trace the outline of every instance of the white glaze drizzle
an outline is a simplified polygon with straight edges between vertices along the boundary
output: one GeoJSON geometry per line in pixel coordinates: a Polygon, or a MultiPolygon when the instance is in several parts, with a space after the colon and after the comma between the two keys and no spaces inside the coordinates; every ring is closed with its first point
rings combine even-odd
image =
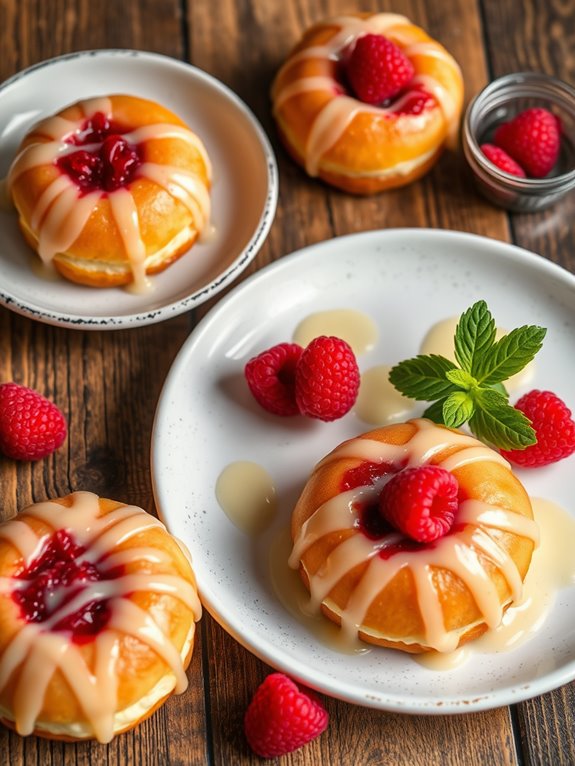
{"type": "MultiPolygon", "coordinates": [[[[423,642],[438,651],[447,652],[456,648],[459,638],[457,631],[449,632],[444,628],[442,608],[433,578],[433,569],[448,569],[459,577],[471,592],[484,620],[489,627],[495,627],[502,621],[503,607],[495,586],[489,577],[482,562],[482,556],[500,571],[507,583],[514,601],[521,597],[522,581],[515,563],[497,541],[497,530],[507,531],[531,539],[536,546],[539,540],[538,527],[532,519],[507,509],[471,499],[461,502],[456,523],[463,528],[452,532],[425,549],[398,551],[388,558],[378,556],[382,549],[399,541],[403,537],[396,531],[373,541],[360,531],[358,506],[378,494],[381,486],[359,486],[341,493],[317,508],[303,525],[295,539],[289,562],[290,567],[298,568],[306,550],[317,540],[331,533],[345,531],[352,534],[334,548],[321,568],[309,577],[312,608],[318,608],[342,577],[360,563],[370,562],[340,616],[342,629],[349,639],[356,639],[371,603],[384,588],[404,567],[409,568],[413,576],[424,627],[423,642]]],[[[413,467],[426,464],[435,456],[450,446],[460,446],[459,450],[436,464],[449,471],[480,460],[509,465],[498,453],[482,445],[475,438],[438,427],[423,418],[412,421],[417,430],[405,445],[391,445],[369,439],[356,438],[342,444],[320,462],[316,469],[343,458],[413,467]]]]}
{"type": "MultiPolygon", "coordinates": [[[[109,742],[114,733],[114,718],[117,711],[117,686],[116,669],[122,633],[134,636],[161,657],[174,675],[176,693],[184,691],[187,684],[182,657],[155,619],[128,598],[130,594],[143,591],[169,595],[181,601],[199,620],[201,607],[195,588],[183,577],[160,573],[138,572],[119,575],[115,578],[89,582],[69,601],[65,603],[66,589],[50,602],[53,612],[42,622],[25,624],[12,639],[0,657],[0,692],[20,668],[12,701],[17,732],[24,735],[32,732],[41,711],[46,690],[56,670],[60,670],[72,688],[96,738],[102,742],[109,742]],[[74,644],[68,631],[52,631],[57,624],[89,603],[104,600],[108,602],[110,613],[109,624],[94,638],[95,660],[93,672],[89,669],[78,646],[74,644]]],[[[59,528],[69,530],[77,542],[87,549],[78,559],[95,563],[104,574],[119,566],[139,562],[161,563],[170,561],[165,552],[146,546],[117,550],[118,546],[150,528],[166,529],[161,522],[136,506],[121,506],[101,517],[98,496],[88,492],[75,492],[69,509],[51,501],[30,506],[17,518],[0,525],[0,538],[14,546],[21,557],[23,566],[28,566],[39,554],[50,533],[39,535],[20,518],[25,517],[43,522],[53,530],[59,528]]],[[[0,594],[7,594],[30,585],[26,578],[0,578],[0,594]]]]}
{"type": "MultiPolygon", "coordinates": [[[[98,190],[81,196],[75,182],[64,174],[60,174],[45,188],[32,213],[30,223],[31,230],[38,240],[38,253],[44,263],[50,263],[58,253],[65,253],[75,242],[101,199],[108,198],[112,215],[120,234],[132,273],[135,292],[143,291],[149,286],[145,274],[146,249],[141,234],[136,206],[131,192],[126,186],[110,192],[98,190]]],[[[199,234],[209,225],[210,211],[209,184],[212,172],[210,160],[200,138],[183,126],[159,123],[140,127],[122,136],[130,144],[135,145],[154,140],[175,139],[184,141],[198,152],[206,170],[208,185],[198,175],[186,169],[143,162],[137,170],[134,179],[145,178],[157,184],[185,205],[193,217],[195,227],[199,234]]],[[[54,164],[60,157],[81,150],[95,153],[102,144],[98,142],[79,146],[66,142],[65,138],[79,129],[85,120],[101,111],[109,120],[113,118],[111,100],[105,97],[85,100],[79,104],[84,114],[83,120],[73,121],[56,116],[42,120],[34,129],[38,134],[50,137],[50,141],[30,144],[17,155],[9,171],[7,181],[9,189],[23,173],[38,166],[54,164]]]]}
{"type": "MultiPolygon", "coordinates": [[[[339,28],[325,44],[307,47],[290,56],[279,71],[272,87],[272,98],[276,115],[287,100],[302,93],[322,90],[333,96],[318,113],[313,122],[304,151],[304,164],[309,175],[316,176],[323,156],[336,144],[357,114],[364,113],[382,116],[390,116],[400,111],[411,96],[412,88],[402,97],[388,107],[371,106],[344,94],[337,80],[327,75],[300,78],[280,88],[279,79],[289,69],[303,61],[311,59],[337,60],[342,50],[360,35],[369,33],[387,35],[404,48],[404,53],[409,57],[434,58],[451,67],[456,73],[460,73],[460,68],[451,55],[434,40],[413,43],[411,35],[400,28],[411,23],[407,18],[398,14],[378,13],[364,19],[352,16],[340,16],[325,22],[324,27],[334,26],[339,28]]],[[[457,105],[448,90],[433,76],[420,74],[413,77],[412,86],[423,86],[437,101],[448,127],[448,137],[451,142],[457,130],[457,105]]]]}

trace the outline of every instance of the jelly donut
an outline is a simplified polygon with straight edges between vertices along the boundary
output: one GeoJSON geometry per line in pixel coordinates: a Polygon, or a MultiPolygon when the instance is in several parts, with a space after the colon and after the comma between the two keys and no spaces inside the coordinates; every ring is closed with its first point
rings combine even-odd
{"type": "Polygon", "coordinates": [[[45,263],[53,263],[58,272],[71,281],[91,286],[104,287],[131,284],[137,291],[147,286],[146,275],[160,272],[187,251],[209,223],[211,164],[201,140],[173,113],[155,102],[127,95],[112,95],[80,101],[38,123],[25,136],[8,174],[7,186],[19,215],[19,224],[26,239],[45,263]]]}
{"type": "Polygon", "coordinates": [[[34,504],[0,526],[0,720],[23,735],[33,734],[64,740],[96,739],[104,743],[148,717],[173,692],[182,693],[188,685],[185,670],[193,653],[195,622],[202,613],[188,553],[157,519],[140,508],[105,499],[88,492],[76,492],[65,497],[34,504]]]}
{"type": "Polygon", "coordinates": [[[464,642],[500,624],[505,609],[519,598],[538,534],[528,495],[501,455],[468,435],[436,425],[424,418],[379,428],[341,444],[316,466],[292,514],[293,549],[289,564],[299,569],[314,606],[339,625],[349,638],[415,653],[430,651],[449,652],[464,642]],[[430,543],[416,542],[382,520],[378,501],[386,482],[403,470],[428,465],[438,466],[449,472],[458,482],[454,523],[445,535],[430,543]]]}
{"type": "Polygon", "coordinates": [[[279,70],[272,87],[273,111],[281,139],[292,156],[313,177],[317,176],[336,187],[353,193],[366,194],[405,185],[420,177],[432,167],[446,143],[455,141],[463,102],[463,83],[459,66],[446,49],[403,16],[389,13],[377,13],[340,16],[318,23],[307,31],[279,70]],[[404,89],[395,97],[379,105],[364,103],[354,96],[345,73],[346,62],[358,39],[367,34],[382,35],[400,48],[413,66],[414,75],[404,89]]]}

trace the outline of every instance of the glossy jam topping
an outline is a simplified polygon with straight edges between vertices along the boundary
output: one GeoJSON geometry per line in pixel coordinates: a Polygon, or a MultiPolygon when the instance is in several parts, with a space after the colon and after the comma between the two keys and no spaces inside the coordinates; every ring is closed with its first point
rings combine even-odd
{"type": "Polygon", "coordinates": [[[65,173],[79,186],[83,193],[99,190],[111,192],[128,185],[135,177],[138,169],[142,163],[141,150],[137,145],[130,144],[121,135],[112,134],[107,136],[99,146],[91,151],[84,149],[60,157],[56,163],[60,170],[65,173]]]}
{"type": "Polygon", "coordinates": [[[78,146],[95,143],[102,143],[110,134],[120,134],[127,133],[129,129],[108,117],[103,111],[97,111],[92,116],[87,119],[73,132],[64,138],[65,143],[69,143],[78,146]]]}
{"type": "Polygon", "coordinates": [[[342,492],[362,486],[374,484],[377,480],[386,475],[397,470],[390,464],[385,462],[379,463],[368,461],[364,461],[358,466],[345,472],[342,477],[340,487],[342,492]]]}
{"type": "MultiPolygon", "coordinates": [[[[82,559],[85,548],[77,543],[71,533],[66,530],[58,530],[46,539],[38,556],[16,576],[18,587],[12,592],[12,598],[20,608],[22,618],[27,622],[45,622],[59,609],[65,606],[91,583],[103,579],[102,574],[94,563],[82,559]]],[[[79,643],[88,640],[105,628],[111,612],[106,601],[91,600],[84,604],[79,610],[67,615],[53,625],[52,629],[56,631],[70,631],[75,642],[79,643]]],[[[120,575],[120,571],[113,573],[120,575]]]]}

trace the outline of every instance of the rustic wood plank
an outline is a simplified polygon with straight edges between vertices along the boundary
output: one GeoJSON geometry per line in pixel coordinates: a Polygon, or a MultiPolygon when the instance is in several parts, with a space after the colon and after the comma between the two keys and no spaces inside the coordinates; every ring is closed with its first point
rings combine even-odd
{"type": "MultiPolygon", "coordinates": [[[[141,48],[186,58],[228,84],[248,103],[270,136],[278,155],[281,182],[278,215],[266,244],[246,274],[298,248],[336,235],[380,227],[427,226],[459,229],[534,244],[553,259],[572,266],[571,208],[530,218],[530,226],[492,207],[474,192],[460,152],[447,153],[428,177],[411,187],[374,198],[357,199],[332,190],[305,177],[279,146],[270,115],[269,86],[282,58],[304,29],[316,19],[351,9],[347,0],[295,0],[224,0],[216,6],[209,0],[131,0],[93,5],[85,0],[56,0],[48,4],[32,0],[3,0],[0,6],[0,80],[36,61],[71,50],[105,47],[141,48]]],[[[0,308],[0,375],[36,387],[56,400],[70,419],[70,438],[66,447],[42,463],[17,465],[0,458],[0,488],[6,515],[30,501],[80,488],[131,500],[153,511],[148,456],[153,413],[162,382],[190,327],[216,303],[215,299],[192,314],[140,330],[89,333],[45,327],[0,308]]],[[[243,713],[255,688],[271,669],[240,646],[206,614],[189,672],[190,690],[171,701],[140,727],[104,746],[87,743],[72,745],[18,736],[0,727],[0,754],[15,766],[33,763],[60,764],[249,764],[261,762],[249,750],[242,732],[243,713]]],[[[287,764],[345,763],[364,764],[517,764],[508,709],[476,715],[441,717],[411,717],[380,713],[326,698],[332,724],[320,739],[281,761],[287,764]]],[[[485,0],[482,11],[488,22],[488,48],[494,73],[516,65],[516,45],[538,68],[572,74],[573,3],[553,0],[549,5],[531,0],[516,32],[518,12],[514,0],[485,0]],[[541,13],[547,13],[550,33],[541,45],[541,13]]],[[[481,20],[477,5],[458,0],[451,2],[363,0],[362,9],[403,12],[445,44],[462,64],[468,99],[488,80],[488,66],[483,50],[481,20]]],[[[573,685],[518,707],[518,725],[527,762],[574,763],[574,753],[561,730],[572,731],[573,685]]]]}
{"type": "MultiPolygon", "coordinates": [[[[571,1],[549,0],[542,2],[531,0],[522,3],[520,15],[512,3],[495,0],[482,0],[485,23],[485,31],[493,77],[516,71],[541,71],[573,84],[575,80],[575,3],[571,1]]],[[[572,764],[575,760],[573,738],[563,733],[575,731],[575,682],[566,687],[519,705],[517,711],[518,724],[523,752],[527,763],[572,764]]],[[[572,223],[575,215],[575,194],[571,194],[548,211],[532,214],[512,214],[510,218],[513,240],[516,244],[538,253],[575,272],[575,236],[572,223]]]]}
{"type": "MultiPolygon", "coordinates": [[[[27,503],[79,489],[88,489],[102,495],[133,502],[154,513],[149,466],[149,446],[154,413],[163,381],[190,328],[190,314],[149,327],[117,332],[88,332],[49,327],[0,309],[0,380],[12,379],[35,388],[57,401],[69,421],[69,439],[64,447],[48,459],[32,464],[16,464],[3,458],[0,462],[0,489],[6,516],[27,503]]],[[[0,80],[37,61],[74,50],[109,47],[142,48],[181,58],[185,51],[179,0],[158,3],[147,0],[94,5],[86,0],[45,3],[6,0],[0,6],[0,80]]],[[[201,647],[194,655],[189,673],[190,687],[183,697],[174,698],[142,725],[106,746],[93,743],[63,744],[30,737],[23,739],[0,726],[0,762],[18,766],[38,762],[48,764],[128,764],[205,763],[205,710],[201,647]]]]}
{"type": "MultiPolygon", "coordinates": [[[[521,13],[516,13],[516,7],[513,3],[496,0],[483,0],[482,4],[485,21],[485,31],[493,78],[512,72],[527,71],[539,71],[559,78],[573,85],[575,81],[575,3],[571,0],[550,0],[543,2],[532,0],[522,3],[521,13]]],[[[569,269],[574,270],[575,237],[572,224],[575,211],[575,195],[573,193],[549,210],[531,214],[511,214],[510,221],[514,241],[521,246],[539,253],[569,269]]]]}

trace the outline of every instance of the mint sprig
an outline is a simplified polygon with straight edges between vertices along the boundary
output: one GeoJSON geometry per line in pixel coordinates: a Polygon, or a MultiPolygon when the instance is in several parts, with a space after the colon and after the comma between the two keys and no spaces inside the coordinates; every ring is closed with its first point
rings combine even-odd
{"type": "Polygon", "coordinates": [[[442,356],[434,354],[422,355],[403,361],[392,368],[388,378],[400,393],[415,400],[432,402],[422,415],[438,423],[455,429],[467,422],[471,430],[478,438],[502,449],[522,449],[536,442],[536,436],[530,422],[523,413],[511,406],[503,382],[526,366],[541,348],[547,329],[536,326],[525,326],[515,329],[496,342],[496,324],[484,300],[476,303],[461,315],[455,331],[454,342],[455,357],[459,366],[442,356]]]}

